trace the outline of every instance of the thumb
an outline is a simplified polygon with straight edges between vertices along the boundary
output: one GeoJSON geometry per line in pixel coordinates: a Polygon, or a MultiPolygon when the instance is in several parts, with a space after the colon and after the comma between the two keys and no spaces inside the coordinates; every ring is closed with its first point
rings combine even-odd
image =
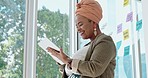
{"type": "Polygon", "coordinates": [[[61,48],[60,47],[60,52],[63,53],[63,49],[61,48]]]}

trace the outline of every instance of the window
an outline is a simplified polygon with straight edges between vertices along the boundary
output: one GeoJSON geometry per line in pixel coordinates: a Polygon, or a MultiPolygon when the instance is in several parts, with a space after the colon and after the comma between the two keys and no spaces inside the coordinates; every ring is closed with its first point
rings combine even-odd
{"type": "MultiPolygon", "coordinates": [[[[38,12],[37,23],[38,29],[37,36],[38,34],[37,39],[38,41],[45,37],[52,41],[55,44],[60,48],[63,48],[63,51],[67,53],[69,56],[70,44],[70,35],[69,12],[69,0],[65,1],[61,0],[56,0],[52,1],[46,0],[38,0],[38,12]]],[[[61,76],[58,69],[58,65],[56,65],[56,63],[49,54],[44,51],[38,46],[37,47],[36,66],[36,70],[37,78],[60,78],[61,76]]]]}
{"type": "Polygon", "coordinates": [[[0,78],[22,78],[23,76],[23,62],[24,44],[24,30],[25,10],[25,0],[1,0],[0,3],[0,78]]]}

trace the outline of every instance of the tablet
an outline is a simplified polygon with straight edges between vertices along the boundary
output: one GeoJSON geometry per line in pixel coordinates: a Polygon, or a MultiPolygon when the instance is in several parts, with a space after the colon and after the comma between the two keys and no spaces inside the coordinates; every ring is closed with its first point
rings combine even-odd
{"type": "Polygon", "coordinates": [[[60,51],[60,49],[52,42],[47,38],[42,39],[41,41],[39,41],[38,45],[45,51],[57,62],[61,64],[64,64],[61,60],[54,56],[49,52],[47,51],[47,47],[50,47],[58,51],[60,51]]]}

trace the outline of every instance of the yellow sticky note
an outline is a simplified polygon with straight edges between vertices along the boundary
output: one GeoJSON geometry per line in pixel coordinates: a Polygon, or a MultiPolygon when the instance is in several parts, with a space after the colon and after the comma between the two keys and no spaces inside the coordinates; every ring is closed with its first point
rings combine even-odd
{"type": "Polygon", "coordinates": [[[129,0],[124,0],[124,6],[127,6],[129,4],[129,0]]]}
{"type": "Polygon", "coordinates": [[[128,29],[124,31],[123,30],[123,34],[124,40],[127,40],[129,37],[129,30],[128,29]]]}

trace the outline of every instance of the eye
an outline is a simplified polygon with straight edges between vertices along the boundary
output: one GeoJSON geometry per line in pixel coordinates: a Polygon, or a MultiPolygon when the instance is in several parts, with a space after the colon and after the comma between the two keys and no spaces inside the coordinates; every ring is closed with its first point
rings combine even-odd
{"type": "Polygon", "coordinates": [[[84,24],[80,22],[78,25],[79,27],[83,25],[84,24]]]}
{"type": "Polygon", "coordinates": [[[82,26],[84,24],[80,22],[77,24],[76,25],[77,29],[78,28],[82,26]]]}

